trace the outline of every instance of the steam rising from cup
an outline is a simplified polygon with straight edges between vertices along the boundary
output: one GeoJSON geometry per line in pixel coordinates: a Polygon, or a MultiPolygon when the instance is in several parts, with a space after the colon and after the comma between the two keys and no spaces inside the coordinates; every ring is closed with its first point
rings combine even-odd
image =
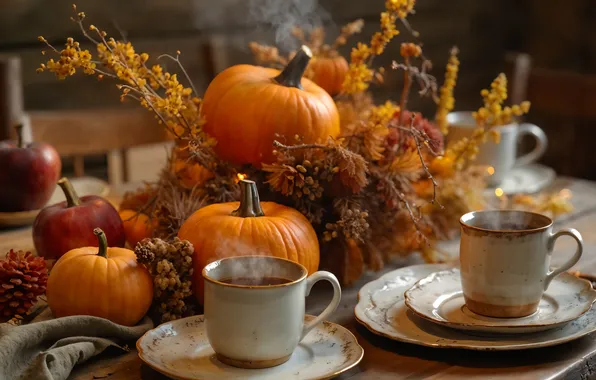
{"type": "Polygon", "coordinates": [[[315,27],[331,23],[331,15],[319,5],[318,0],[219,0],[215,2],[202,2],[198,0],[194,0],[193,5],[195,24],[197,28],[205,28],[217,30],[223,30],[225,26],[237,26],[241,28],[248,26],[258,28],[251,33],[244,33],[241,38],[243,42],[238,42],[238,48],[246,49],[249,40],[259,40],[258,35],[275,36],[275,44],[283,53],[295,50],[301,45],[292,34],[292,29],[298,26],[308,31],[315,27]],[[262,32],[257,34],[253,32],[262,32]]]}
{"type": "MultiPolygon", "coordinates": [[[[274,277],[278,276],[284,272],[280,264],[272,260],[261,260],[257,258],[253,260],[234,260],[226,262],[226,273],[224,277],[227,279],[233,279],[249,277],[258,280],[267,277],[274,277]]],[[[270,251],[262,251],[251,245],[236,240],[230,241],[226,239],[215,236],[213,242],[218,245],[215,253],[215,257],[222,258],[234,257],[271,256],[270,251]]]]}
{"type": "Polygon", "coordinates": [[[483,212],[471,213],[462,216],[462,222],[467,225],[487,230],[496,231],[511,231],[533,229],[543,227],[545,220],[544,218],[538,218],[535,214],[514,210],[487,210],[483,212]]]}

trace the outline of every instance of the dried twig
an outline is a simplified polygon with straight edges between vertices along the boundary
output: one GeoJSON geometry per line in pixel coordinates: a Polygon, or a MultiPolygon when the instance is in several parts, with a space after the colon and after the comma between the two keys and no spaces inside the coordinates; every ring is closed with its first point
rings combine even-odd
{"type": "Polygon", "coordinates": [[[184,75],[192,89],[196,97],[199,93],[194,85],[194,84],[189,75],[180,61],[179,56],[180,58],[180,51],[177,51],[175,57],[169,54],[163,54],[158,57],[158,60],[162,58],[168,58],[176,62],[179,68],[184,75]]]}
{"type": "Polygon", "coordinates": [[[273,140],[273,145],[277,148],[288,151],[296,150],[309,149],[320,149],[326,151],[334,150],[333,149],[333,147],[328,146],[320,144],[303,144],[295,145],[291,146],[283,144],[277,140],[273,140]]]}
{"type": "MultiPolygon", "coordinates": [[[[409,130],[414,138],[415,143],[420,160],[422,166],[426,174],[428,179],[430,179],[433,185],[433,197],[430,202],[434,204],[436,203],[440,208],[445,208],[439,202],[437,198],[437,189],[438,185],[435,179],[430,172],[428,167],[423,157],[421,150],[421,145],[419,137],[420,133],[426,135],[425,131],[419,131],[414,127],[415,115],[416,114],[412,114],[410,126],[409,130]]],[[[424,139],[425,146],[427,146],[433,155],[437,154],[429,147],[428,139],[424,139]]]]}
{"type": "Polygon", "coordinates": [[[405,207],[411,219],[417,233],[429,244],[430,243],[426,236],[423,232],[421,227],[419,223],[421,219],[421,216],[416,216],[414,213],[414,209],[410,202],[406,197],[404,193],[397,187],[394,179],[390,179],[385,177],[382,173],[376,170],[371,173],[374,174],[382,181],[384,186],[388,191],[392,195],[391,198],[397,198],[405,207]]]}
{"type": "MultiPolygon", "coordinates": [[[[402,125],[404,120],[403,119],[405,112],[408,96],[409,98],[409,93],[411,86],[411,70],[404,70],[404,82],[401,96],[400,101],[400,113],[399,124],[402,125]]],[[[404,67],[411,67],[409,63],[409,56],[404,56],[405,63],[404,67]]]]}
{"type": "Polygon", "coordinates": [[[435,77],[427,73],[430,65],[430,61],[424,60],[422,64],[420,69],[417,67],[404,64],[393,61],[392,65],[392,69],[400,69],[410,73],[411,77],[413,77],[417,80],[419,85],[422,89],[418,92],[420,96],[425,96],[429,94],[434,98],[436,97],[437,89],[437,83],[435,77]]]}

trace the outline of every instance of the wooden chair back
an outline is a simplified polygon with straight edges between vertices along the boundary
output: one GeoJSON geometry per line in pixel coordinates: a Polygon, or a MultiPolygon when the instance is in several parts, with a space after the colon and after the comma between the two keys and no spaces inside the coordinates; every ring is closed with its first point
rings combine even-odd
{"type": "Polygon", "coordinates": [[[73,157],[75,176],[81,176],[85,174],[84,160],[85,156],[100,154],[106,154],[108,166],[108,179],[111,184],[120,184],[128,181],[129,174],[127,156],[130,148],[151,144],[165,142],[170,139],[165,129],[154,118],[152,113],[143,109],[92,109],[94,110],[50,111],[38,111],[28,112],[30,131],[34,140],[44,142],[53,145],[62,157],[73,157]]]}
{"type": "Polygon", "coordinates": [[[540,126],[549,137],[549,147],[541,162],[554,168],[558,174],[596,180],[596,158],[594,151],[596,144],[596,75],[591,75],[562,70],[536,67],[533,66],[531,57],[527,54],[511,53],[506,58],[506,70],[509,80],[510,103],[515,104],[527,99],[533,104],[526,120],[540,126]]]}

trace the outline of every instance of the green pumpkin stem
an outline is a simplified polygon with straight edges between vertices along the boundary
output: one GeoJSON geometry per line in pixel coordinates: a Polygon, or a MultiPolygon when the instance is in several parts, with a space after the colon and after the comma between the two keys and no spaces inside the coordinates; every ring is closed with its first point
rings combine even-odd
{"type": "Polygon", "coordinates": [[[256,183],[253,181],[244,179],[239,181],[240,190],[241,190],[240,204],[238,208],[231,215],[245,218],[248,217],[255,217],[264,216],[264,213],[261,207],[260,202],[259,195],[257,189],[256,183]]]}
{"type": "Polygon", "coordinates": [[[20,123],[15,126],[16,135],[17,139],[17,147],[20,148],[24,148],[25,146],[25,144],[23,136],[23,128],[24,128],[23,124],[20,123]]]}
{"type": "Polygon", "coordinates": [[[58,181],[58,185],[60,186],[63,191],[67,201],[67,207],[79,206],[81,204],[80,200],[71,183],[67,178],[63,177],[58,181]]]}
{"type": "Polygon", "coordinates": [[[108,247],[107,238],[104,232],[99,228],[94,228],[93,233],[97,236],[98,240],[98,256],[105,257],[107,257],[107,251],[108,247]]]}
{"type": "Polygon", "coordinates": [[[297,52],[296,54],[280,74],[273,79],[280,84],[289,87],[293,87],[302,89],[301,82],[302,77],[309,62],[312,57],[312,52],[307,46],[303,45],[297,52]]]}

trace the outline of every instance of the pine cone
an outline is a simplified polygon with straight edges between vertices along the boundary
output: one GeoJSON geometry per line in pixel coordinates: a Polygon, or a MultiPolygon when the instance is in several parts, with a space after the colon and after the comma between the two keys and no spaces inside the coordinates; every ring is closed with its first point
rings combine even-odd
{"type": "Polygon", "coordinates": [[[150,266],[155,259],[155,255],[152,251],[150,247],[147,246],[145,239],[137,244],[134,251],[137,257],[137,262],[150,266]]]}
{"type": "Polygon", "coordinates": [[[165,322],[183,317],[192,313],[191,305],[186,303],[192,295],[192,289],[191,284],[193,272],[192,257],[194,248],[189,241],[176,238],[168,241],[157,238],[150,238],[144,239],[136,245],[135,250],[137,261],[143,263],[148,269],[153,279],[154,285],[154,294],[153,307],[160,316],[161,322],[165,322]]]}
{"type": "Polygon", "coordinates": [[[48,277],[48,271],[44,259],[40,257],[34,257],[31,252],[15,251],[11,249],[6,255],[6,259],[0,261],[0,317],[6,321],[16,316],[24,317],[27,313],[37,301],[37,297],[45,293],[48,277]]]}

